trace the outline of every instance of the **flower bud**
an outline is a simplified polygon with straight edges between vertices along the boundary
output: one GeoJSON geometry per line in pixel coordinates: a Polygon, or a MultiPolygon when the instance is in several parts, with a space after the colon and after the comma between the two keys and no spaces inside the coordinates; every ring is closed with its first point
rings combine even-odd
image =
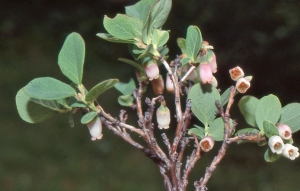
{"type": "Polygon", "coordinates": [[[97,139],[99,140],[103,137],[102,130],[102,125],[101,121],[99,117],[95,117],[97,118],[91,121],[92,122],[87,123],[88,128],[92,137],[91,140],[94,141],[97,139]]]}
{"type": "Polygon", "coordinates": [[[234,68],[229,70],[230,76],[232,80],[237,81],[239,79],[244,77],[244,73],[242,69],[238,66],[234,68]]]}
{"type": "Polygon", "coordinates": [[[290,144],[285,144],[284,149],[282,153],[283,156],[292,160],[293,160],[298,157],[299,157],[299,153],[298,150],[300,150],[296,147],[290,144]]]}
{"type": "Polygon", "coordinates": [[[270,148],[273,153],[281,154],[283,151],[285,146],[284,145],[283,141],[281,137],[276,135],[277,136],[273,136],[269,138],[268,144],[270,148]]]}
{"type": "Polygon", "coordinates": [[[246,92],[249,87],[250,89],[250,83],[247,79],[243,78],[239,78],[236,84],[236,86],[237,90],[241,93],[245,93],[246,92]]]}
{"type": "Polygon", "coordinates": [[[209,136],[207,136],[203,138],[200,142],[200,146],[203,151],[206,152],[210,151],[213,147],[214,146],[214,142],[215,142],[213,138],[209,136]]]}
{"type": "Polygon", "coordinates": [[[149,61],[145,64],[144,65],[144,69],[150,81],[154,80],[152,79],[157,79],[159,76],[159,69],[157,63],[156,64],[155,60],[151,60],[149,61]]]}
{"type": "Polygon", "coordinates": [[[164,81],[161,75],[158,76],[160,77],[151,81],[153,90],[155,95],[163,94],[164,88],[164,81]]]}
{"type": "Polygon", "coordinates": [[[168,73],[166,76],[166,88],[168,92],[173,93],[174,93],[174,86],[173,82],[170,77],[168,73]]]}
{"type": "Polygon", "coordinates": [[[165,106],[166,104],[164,100],[161,104],[161,106],[157,109],[156,114],[158,126],[159,129],[167,129],[169,128],[170,120],[170,113],[169,109],[165,106]]]}
{"type": "Polygon", "coordinates": [[[278,130],[280,137],[284,140],[288,140],[292,138],[292,132],[291,128],[287,125],[283,124],[280,124],[277,128],[278,128],[278,130]]]}
{"type": "Polygon", "coordinates": [[[210,63],[206,62],[202,64],[200,64],[199,69],[201,71],[199,71],[202,84],[210,83],[211,85],[212,81],[212,65],[210,63]]]}

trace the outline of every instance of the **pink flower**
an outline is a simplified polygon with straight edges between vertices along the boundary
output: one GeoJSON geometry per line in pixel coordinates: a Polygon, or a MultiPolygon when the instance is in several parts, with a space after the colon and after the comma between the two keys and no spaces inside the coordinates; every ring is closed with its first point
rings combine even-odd
{"type": "Polygon", "coordinates": [[[210,63],[206,62],[202,64],[201,63],[199,68],[200,70],[200,76],[202,83],[203,84],[210,83],[211,85],[212,81],[212,65],[210,63]]]}
{"type": "Polygon", "coordinates": [[[152,79],[157,79],[159,76],[159,69],[156,62],[154,61],[156,60],[152,60],[148,61],[145,65],[144,63],[144,69],[150,81],[154,80],[152,79]]]}
{"type": "Polygon", "coordinates": [[[278,130],[280,137],[284,140],[288,140],[292,138],[292,132],[291,128],[287,125],[283,124],[280,124],[277,128],[278,128],[278,130]]]}

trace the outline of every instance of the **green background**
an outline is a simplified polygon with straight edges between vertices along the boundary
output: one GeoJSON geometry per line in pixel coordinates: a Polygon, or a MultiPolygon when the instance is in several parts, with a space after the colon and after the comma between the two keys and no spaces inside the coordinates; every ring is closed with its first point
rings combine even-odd
{"type": "MultiPolygon", "coordinates": [[[[96,37],[96,33],[105,31],[102,25],[104,14],[113,18],[117,12],[124,12],[124,6],[132,4],[137,1],[124,0],[72,1],[49,1],[45,0],[11,1],[1,2],[0,13],[0,90],[0,190],[10,191],[17,190],[59,190],[63,191],[84,190],[124,191],[139,190],[147,191],[164,190],[163,182],[156,165],[142,153],[105,129],[103,140],[95,142],[90,141],[90,136],[86,126],[80,124],[81,113],[75,114],[75,128],[68,126],[68,115],[59,115],[43,123],[33,125],[22,121],[16,110],[15,99],[16,92],[34,78],[46,76],[53,77],[68,83],[68,79],[62,75],[57,64],[58,53],[67,35],[74,31],[82,35],[86,43],[86,55],[83,80],[84,85],[89,89],[94,85],[108,78],[117,78],[126,83],[134,73],[134,68],[116,60],[119,56],[129,58],[126,45],[106,42],[96,37]]],[[[270,0],[239,1],[229,0],[192,0],[186,1],[174,0],[171,14],[164,27],[171,30],[169,46],[170,50],[170,58],[174,59],[176,54],[180,53],[176,43],[176,37],[185,37],[188,25],[196,25],[200,28],[203,38],[215,47],[219,72],[215,75],[222,90],[233,84],[228,74],[228,70],[237,65],[243,68],[246,74],[254,76],[250,90],[246,93],[259,97],[272,93],[279,97],[283,106],[291,102],[299,101],[300,43],[300,3],[296,1],[270,0]]],[[[224,191],[239,190],[248,191],[252,190],[265,191],[299,190],[299,158],[292,162],[284,158],[275,163],[266,163],[263,158],[266,147],[258,147],[254,144],[243,145],[231,145],[225,158],[217,168],[208,184],[209,190],[220,190],[224,191]]],[[[117,117],[120,108],[117,103],[118,91],[110,90],[97,99],[106,111],[117,117]]],[[[193,190],[193,182],[203,176],[204,170],[217,152],[217,148],[211,152],[204,154],[195,167],[190,177],[189,190],[193,190]]],[[[236,118],[239,124],[238,128],[247,127],[236,107],[232,107],[232,118],[236,118]]],[[[127,109],[130,123],[134,124],[137,119],[134,111],[127,109]]],[[[300,147],[300,136],[298,132],[294,136],[295,145],[300,147]]],[[[156,138],[161,142],[159,131],[156,138]]],[[[141,137],[133,137],[137,140],[141,141],[141,137]]],[[[187,149],[191,151],[193,143],[187,149]]]]}

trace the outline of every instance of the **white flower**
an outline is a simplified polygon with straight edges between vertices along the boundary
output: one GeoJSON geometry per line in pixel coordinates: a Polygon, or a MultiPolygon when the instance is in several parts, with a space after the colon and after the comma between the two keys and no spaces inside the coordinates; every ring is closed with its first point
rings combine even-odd
{"type": "Polygon", "coordinates": [[[206,152],[210,151],[213,147],[214,146],[214,142],[215,142],[213,138],[209,136],[207,136],[203,138],[200,142],[200,146],[203,151],[206,152]]]}
{"type": "Polygon", "coordinates": [[[170,77],[169,74],[167,74],[166,79],[166,88],[168,92],[173,93],[174,93],[174,87],[173,82],[170,77]]]}
{"type": "Polygon", "coordinates": [[[288,140],[292,138],[292,131],[290,127],[288,125],[284,124],[280,124],[277,128],[278,128],[278,131],[281,138],[285,140],[288,140]]]}
{"type": "Polygon", "coordinates": [[[276,135],[277,136],[273,136],[269,138],[268,144],[272,152],[278,154],[282,154],[283,151],[285,146],[284,145],[283,141],[281,137],[276,135]]]}
{"type": "Polygon", "coordinates": [[[290,144],[285,144],[285,146],[282,154],[283,156],[292,160],[293,160],[298,157],[299,157],[299,153],[298,150],[300,150],[296,147],[290,144]]]}
{"type": "Polygon", "coordinates": [[[241,78],[237,80],[236,86],[237,90],[241,93],[245,93],[246,92],[249,87],[250,89],[250,83],[247,79],[243,78],[241,78]]]}
{"type": "Polygon", "coordinates": [[[165,101],[163,102],[162,102],[160,107],[157,109],[156,114],[158,126],[159,129],[167,129],[169,128],[170,120],[170,113],[169,109],[164,105],[166,105],[165,101]]]}
{"type": "Polygon", "coordinates": [[[230,75],[232,80],[237,81],[239,79],[244,77],[244,73],[242,69],[238,66],[234,68],[229,70],[230,75]]]}
{"type": "Polygon", "coordinates": [[[97,139],[99,140],[103,137],[102,130],[102,125],[101,121],[99,117],[95,117],[97,118],[91,121],[92,122],[87,123],[88,128],[92,137],[91,140],[94,141],[97,139]]]}
{"type": "Polygon", "coordinates": [[[150,81],[154,80],[152,79],[157,79],[159,76],[159,69],[157,64],[155,60],[152,60],[148,61],[148,62],[144,64],[144,69],[150,81]]]}

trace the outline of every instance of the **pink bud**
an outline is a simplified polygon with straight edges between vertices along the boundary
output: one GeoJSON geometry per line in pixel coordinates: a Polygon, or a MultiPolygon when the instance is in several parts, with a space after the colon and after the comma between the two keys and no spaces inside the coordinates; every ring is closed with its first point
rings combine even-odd
{"type": "Polygon", "coordinates": [[[102,125],[101,121],[99,117],[95,117],[97,118],[91,121],[92,122],[87,123],[88,128],[92,137],[91,140],[94,141],[97,139],[99,140],[103,137],[102,130],[102,125]]]}
{"type": "Polygon", "coordinates": [[[243,78],[239,78],[236,84],[236,86],[237,90],[241,93],[245,93],[246,92],[249,87],[250,89],[250,83],[247,79],[243,78]]]}
{"type": "Polygon", "coordinates": [[[288,140],[292,138],[292,131],[291,129],[288,125],[282,124],[281,123],[278,127],[278,131],[281,138],[285,140],[288,140]]]}
{"type": "Polygon", "coordinates": [[[202,64],[201,63],[199,68],[200,70],[200,76],[202,84],[210,83],[211,85],[212,81],[212,68],[211,64],[210,64],[206,62],[202,64]]]}
{"type": "Polygon", "coordinates": [[[145,65],[144,63],[144,69],[150,81],[154,80],[152,79],[157,79],[159,76],[159,69],[156,62],[154,61],[156,60],[152,60],[148,61],[145,65]]]}
{"type": "Polygon", "coordinates": [[[209,59],[210,64],[212,65],[212,69],[213,73],[216,73],[217,72],[217,68],[216,55],[213,53],[212,52],[213,56],[209,59]]]}
{"type": "Polygon", "coordinates": [[[207,136],[203,138],[200,142],[200,146],[203,151],[206,152],[210,151],[213,147],[214,146],[214,142],[215,142],[213,138],[209,136],[207,136]]]}
{"type": "Polygon", "coordinates": [[[244,73],[242,69],[238,66],[237,67],[230,69],[229,72],[232,80],[237,81],[239,79],[244,77],[244,73]]]}

